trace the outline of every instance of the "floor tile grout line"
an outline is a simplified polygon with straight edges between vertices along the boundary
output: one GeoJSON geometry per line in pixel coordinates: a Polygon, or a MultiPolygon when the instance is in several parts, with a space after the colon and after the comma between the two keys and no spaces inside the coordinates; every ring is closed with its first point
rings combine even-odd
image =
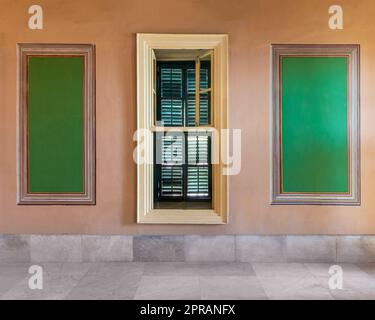
{"type": "MultiPolygon", "coordinates": [[[[85,273],[80,278],[76,283],[74,287],[70,289],[67,295],[65,295],[64,300],[68,297],[71,292],[77,287],[78,287],[81,282],[89,273],[93,267],[93,266],[94,263],[87,262],[91,264],[90,265],[85,273]]],[[[85,262],[80,262],[83,263],[85,262]]]]}
{"type": "Polygon", "coordinates": [[[15,288],[21,284],[22,283],[27,281],[28,276],[26,275],[25,277],[20,280],[13,286],[7,290],[2,294],[0,296],[0,301],[3,300],[5,299],[3,298],[15,288]]]}
{"type": "MultiPolygon", "coordinates": [[[[86,271],[86,272],[83,273],[81,277],[77,280],[75,284],[65,295],[61,300],[66,300],[66,299],[69,295],[79,284],[89,272],[92,267],[92,266],[91,262],[89,266],[86,271]]],[[[86,262],[81,262],[82,264],[86,262]]],[[[88,261],[87,263],[89,263],[88,261]]]]}
{"type": "Polygon", "coordinates": [[[304,264],[312,277],[313,277],[319,286],[320,287],[326,290],[330,296],[331,296],[334,301],[335,299],[335,298],[330,291],[330,290],[321,285],[320,285],[318,277],[312,272],[311,272],[307,266],[307,263],[304,263],[304,264]]]}
{"type": "Polygon", "coordinates": [[[237,249],[238,251],[237,240],[237,235],[233,235],[234,241],[233,239],[234,243],[234,262],[239,262],[238,260],[237,249]]]}

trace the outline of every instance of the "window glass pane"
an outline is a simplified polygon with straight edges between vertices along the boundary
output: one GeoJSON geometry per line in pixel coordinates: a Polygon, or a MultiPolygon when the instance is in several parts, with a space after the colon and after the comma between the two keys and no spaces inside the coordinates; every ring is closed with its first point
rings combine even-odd
{"type": "Polygon", "coordinates": [[[186,110],[187,116],[187,126],[195,126],[196,101],[196,85],[195,70],[194,68],[190,68],[188,69],[187,70],[187,112],[186,110]]]}
{"type": "Polygon", "coordinates": [[[211,138],[209,133],[197,133],[163,132],[161,133],[156,133],[156,137],[155,151],[160,154],[156,156],[157,162],[156,175],[158,179],[156,183],[158,191],[159,197],[166,199],[171,198],[190,199],[210,199],[211,195],[211,162],[210,158],[211,146],[211,138]]]}
{"type": "Polygon", "coordinates": [[[188,135],[188,150],[187,148],[188,156],[188,163],[191,164],[206,164],[206,166],[209,162],[209,139],[208,135],[188,135]]]}
{"type": "Polygon", "coordinates": [[[162,98],[166,97],[173,98],[171,97],[178,98],[182,98],[182,69],[180,68],[174,68],[162,67],[160,73],[161,71],[161,94],[162,98]]]}
{"type": "Polygon", "coordinates": [[[162,155],[161,153],[162,164],[178,164],[182,165],[184,161],[183,157],[184,151],[184,136],[180,135],[175,135],[167,134],[169,135],[164,135],[161,140],[162,155]]]}
{"type": "Polygon", "coordinates": [[[177,197],[181,197],[183,194],[183,170],[182,166],[161,166],[161,180],[160,182],[161,196],[177,197]]]}
{"type": "MultiPolygon", "coordinates": [[[[192,127],[196,126],[196,77],[195,62],[165,62],[160,63],[159,72],[159,83],[157,121],[162,121],[164,126],[187,126],[192,127]]],[[[200,93],[200,125],[209,125],[211,121],[211,95],[209,90],[211,85],[210,55],[201,60],[200,79],[200,91],[205,91],[200,93]]]]}
{"type": "Polygon", "coordinates": [[[187,176],[188,174],[188,179],[187,195],[191,197],[193,196],[196,197],[205,197],[209,196],[209,170],[208,166],[189,166],[188,169],[187,176]]]}
{"type": "Polygon", "coordinates": [[[188,69],[187,70],[187,93],[189,97],[195,97],[196,93],[196,89],[195,84],[196,83],[195,70],[194,68],[190,68],[188,69]]]}
{"type": "Polygon", "coordinates": [[[188,160],[187,173],[187,197],[208,197],[210,194],[210,189],[209,187],[211,182],[210,179],[210,136],[207,134],[200,133],[198,134],[189,134],[187,137],[187,156],[188,160]]]}
{"type": "MultiPolygon", "coordinates": [[[[187,74],[187,126],[195,126],[196,100],[195,73],[195,69],[187,69],[187,74]]],[[[210,110],[211,96],[210,92],[200,94],[200,125],[210,125],[210,110]]],[[[205,90],[210,88],[210,71],[208,68],[209,66],[205,60],[201,67],[200,90],[205,90]]]]}
{"type": "Polygon", "coordinates": [[[170,99],[162,99],[161,102],[161,119],[165,127],[166,126],[183,126],[183,105],[182,100],[170,99]]]}
{"type": "Polygon", "coordinates": [[[163,123],[164,126],[183,126],[184,121],[183,96],[183,72],[182,68],[162,67],[160,71],[160,107],[159,118],[163,123]]]}
{"type": "Polygon", "coordinates": [[[207,93],[201,93],[200,96],[200,125],[206,125],[210,124],[211,112],[210,108],[211,102],[211,93],[209,92],[207,93]]]}
{"type": "Polygon", "coordinates": [[[209,56],[205,56],[201,62],[200,79],[200,94],[199,98],[200,102],[200,125],[207,125],[211,123],[211,93],[210,88],[212,91],[211,82],[211,55],[207,55],[209,56]]]}
{"type": "Polygon", "coordinates": [[[206,60],[204,63],[203,61],[201,65],[200,76],[200,90],[204,90],[210,88],[210,72],[209,65],[206,60]]]}

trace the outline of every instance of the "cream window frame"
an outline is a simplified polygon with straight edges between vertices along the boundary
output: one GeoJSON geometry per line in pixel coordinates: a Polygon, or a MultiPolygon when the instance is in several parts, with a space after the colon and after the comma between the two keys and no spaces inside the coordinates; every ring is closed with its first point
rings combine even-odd
{"type": "Polygon", "coordinates": [[[184,210],[166,209],[153,209],[154,190],[153,175],[153,154],[154,150],[153,132],[160,130],[166,131],[171,130],[197,131],[204,130],[208,131],[215,130],[218,141],[217,145],[219,150],[215,150],[218,155],[228,155],[228,139],[221,139],[221,130],[228,129],[228,35],[158,34],[137,34],[137,142],[143,146],[138,146],[136,154],[137,160],[137,222],[141,224],[224,224],[228,223],[229,190],[228,185],[229,181],[228,176],[224,174],[225,165],[220,158],[218,163],[212,165],[212,197],[213,209],[201,209],[197,210],[191,209],[184,210]],[[212,70],[213,80],[211,110],[211,125],[187,128],[175,128],[171,127],[165,128],[157,127],[155,123],[154,79],[155,75],[154,71],[155,53],[156,49],[167,49],[212,50],[212,70]],[[140,161],[145,158],[145,162],[140,161]]]}

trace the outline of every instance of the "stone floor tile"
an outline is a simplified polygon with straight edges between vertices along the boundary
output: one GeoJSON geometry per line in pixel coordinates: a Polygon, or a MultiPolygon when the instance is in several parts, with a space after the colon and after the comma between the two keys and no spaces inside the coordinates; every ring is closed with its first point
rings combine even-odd
{"type": "Polygon", "coordinates": [[[199,277],[197,276],[143,276],[141,280],[140,284],[134,299],[141,300],[193,300],[201,298],[200,292],[199,281],[199,277]]]}
{"type": "Polygon", "coordinates": [[[267,296],[260,282],[256,276],[201,276],[200,281],[201,293],[202,299],[209,300],[252,300],[267,299],[267,296]]]}
{"type": "Polygon", "coordinates": [[[41,290],[35,289],[33,290],[29,288],[29,280],[32,275],[27,273],[27,276],[15,286],[5,293],[1,298],[5,300],[60,300],[65,298],[72,289],[76,286],[79,281],[89,270],[90,264],[82,263],[45,263],[40,265],[43,269],[43,289],[41,290]]]}
{"type": "Polygon", "coordinates": [[[87,273],[71,291],[66,298],[68,300],[116,300],[133,299],[143,272],[143,264],[137,263],[114,263],[97,263],[93,265],[87,273]]]}
{"type": "Polygon", "coordinates": [[[2,295],[14,287],[20,282],[24,279],[29,276],[28,271],[30,264],[28,263],[14,263],[12,264],[4,265],[0,266],[0,300],[2,296],[2,295]]]}

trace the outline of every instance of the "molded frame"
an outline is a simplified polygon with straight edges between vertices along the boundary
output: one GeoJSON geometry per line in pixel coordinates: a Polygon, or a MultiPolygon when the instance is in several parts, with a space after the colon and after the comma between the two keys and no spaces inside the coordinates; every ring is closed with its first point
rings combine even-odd
{"type": "Polygon", "coordinates": [[[294,205],[298,204],[307,205],[360,205],[360,138],[360,46],[355,44],[300,44],[275,44],[271,46],[272,56],[272,179],[271,204],[287,204],[294,205]],[[350,154],[350,194],[306,193],[281,193],[281,165],[280,152],[281,148],[280,139],[280,107],[280,77],[281,67],[280,65],[281,57],[288,56],[347,56],[349,59],[348,108],[349,112],[350,136],[350,142],[349,146],[350,154]]]}
{"type": "Polygon", "coordinates": [[[18,182],[17,189],[17,204],[22,205],[88,205],[94,205],[96,202],[96,181],[95,120],[95,45],[89,44],[32,44],[20,43],[18,47],[18,117],[17,121],[18,125],[17,132],[17,178],[18,182]],[[28,153],[27,136],[28,138],[28,83],[27,78],[28,58],[32,56],[81,56],[85,58],[84,92],[84,193],[30,193],[27,186],[28,182],[28,167],[27,163],[28,153]]]}

